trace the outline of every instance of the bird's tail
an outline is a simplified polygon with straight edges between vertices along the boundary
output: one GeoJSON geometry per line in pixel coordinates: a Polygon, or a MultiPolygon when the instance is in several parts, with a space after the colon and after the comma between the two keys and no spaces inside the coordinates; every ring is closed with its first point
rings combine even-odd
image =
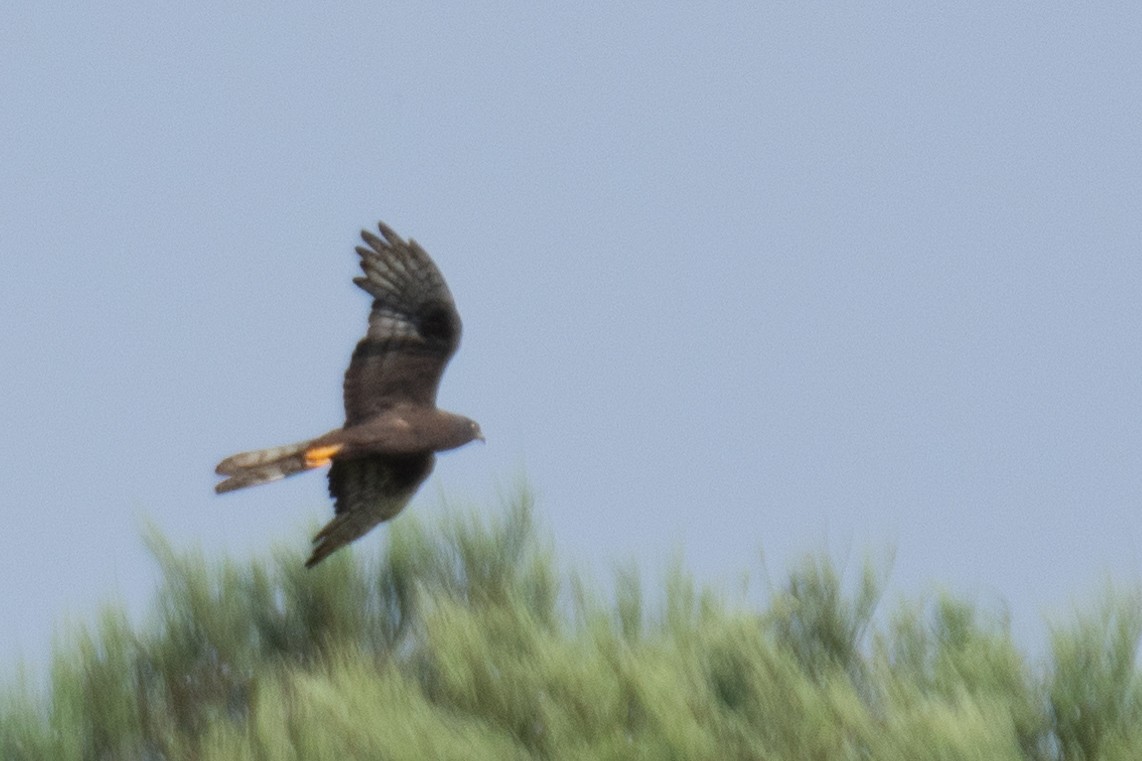
{"type": "Polygon", "coordinates": [[[320,440],[310,440],[305,442],[236,454],[223,460],[216,468],[216,474],[228,477],[214,486],[218,494],[281,479],[300,472],[328,464],[332,456],[340,447],[320,446],[320,440]]]}

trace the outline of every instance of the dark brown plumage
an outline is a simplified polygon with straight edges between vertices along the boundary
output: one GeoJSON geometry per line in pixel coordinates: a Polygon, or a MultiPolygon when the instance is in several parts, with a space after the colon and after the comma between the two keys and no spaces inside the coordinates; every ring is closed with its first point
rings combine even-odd
{"type": "Polygon", "coordinates": [[[374,298],[366,336],[357,344],[344,379],[345,425],[318,438],[296,444],[237,454],[222,461],[215,472],[227,478],[214,487],[220,493],[260,484],[331,463],[328,487],[335,504],[335,517],[316,536],[308,568],[401,511],[432,470],[436,453],[483,438],[475,421],[436,409],[436,393],[446,364],[459,346],[461,322],[445,280],[429,256],[414,240],[404,241],[382,222],[378,225],[383,238],[362,230],[364,245],[356,247],[364,274],[353,281],[374,298]]]}

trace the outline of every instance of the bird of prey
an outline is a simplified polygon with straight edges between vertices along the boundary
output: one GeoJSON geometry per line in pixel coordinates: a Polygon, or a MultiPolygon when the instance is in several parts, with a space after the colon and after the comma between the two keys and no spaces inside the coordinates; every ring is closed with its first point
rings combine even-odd
{"type": "Polygon", "coordinates": [[[400,512],[433,469],[436,452],[453,449],[483,437],[477,422],[436,408],[436,394],[445,366],[459,345],[461,322],[449,289],[434,262],[414,240],[405,241],[383,223],[378,224],[382,238],[364,229],[361,234],[365,245],[356,248],[364,274],[353,281],[373,297],[367,332],[355,348],[344,381],[345,426],[305,442],[232,455],[217,465],[216,473],[227,478],[214,486],[217,494],[277,480],[307,470],[329,465],[329,492],[335,503],[335,516],[315,537],[306,567],[313,567],[334,552],[400,512]]]}

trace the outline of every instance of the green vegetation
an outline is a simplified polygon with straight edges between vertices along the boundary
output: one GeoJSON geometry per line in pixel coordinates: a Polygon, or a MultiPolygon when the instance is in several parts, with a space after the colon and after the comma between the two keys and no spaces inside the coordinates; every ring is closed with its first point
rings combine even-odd
{"type": "Polygon", "coordinates": [[[1108,591],[1095,611],[1054,632],[1043,664],[1032,664],[1015,648],[1005,623],[951,598],[900,608],[879,628],[874,620],[883,587],[875,569],[866,568],[849,590],[831,563],[811,558],[771,591],[765,611],[696,586],[678,565],[660,590],[646,595],[637,571],[623,569],[607,595],[557,571],[549,548],[536,535],[527,496],[493,519],[455,518],[429,530],[411,514],[390,525],[384,557],[368,565],[344,551],[308,573],[300,553],[281,552],[270,562],[209,564],[150,538],[166,578],[150,621],[133,628],[120,610],[107,610],[96,624],[57,645],[46,690],[15,684],[0,693],[0,759],[253,759],[268,761],[328,759],[986,759],[1142,759],[1142,686],[1134,659],[1142,624],[1140,598],[1108,591]]]}

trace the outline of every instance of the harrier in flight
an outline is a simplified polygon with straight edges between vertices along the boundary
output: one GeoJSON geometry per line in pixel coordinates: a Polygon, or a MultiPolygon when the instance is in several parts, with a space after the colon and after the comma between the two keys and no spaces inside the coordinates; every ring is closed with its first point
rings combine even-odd
{"type": "Polygon", "coordinates": [[[436,452],[453,449],[483,437],[476,421],[435,408],[436,393],[446,364],[457,349],[461,333],[461,321],[447,285],[431,258],[414,240],[404,241],[382,222],[378,226],[383,238],[362,230],[365,245],[356,248],[364,274],[353,281],[374,298],[365,337],[357,344],[344,379],[345,426],[301,443],[236,454],[223,460],[215,471],[226,478],[214,487],[218,494],[276,480],[307,470],[329,465],[329,491],[335,503],[335,517],[316,535],[306,567],[312,567],[334,552],[400,512],[432,470],[436,452]]]}

